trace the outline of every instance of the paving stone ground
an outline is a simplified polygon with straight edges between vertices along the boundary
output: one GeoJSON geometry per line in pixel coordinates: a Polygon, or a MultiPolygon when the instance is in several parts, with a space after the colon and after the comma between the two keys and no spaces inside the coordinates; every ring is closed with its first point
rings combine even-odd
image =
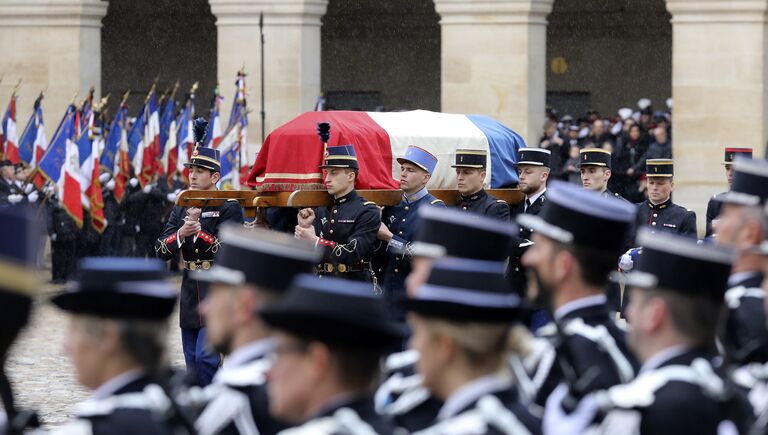
{"type": "MultiPolygon", "coordinates": [[[[12,382],[19,407],[38,410],[45,427],[55,427],[67,421],[70,417],[70,411],[73,405],[87,398],[89,393],[77,383],[72,365],[63,350],[63,340],[67,325],[67,316],[46,301],[47,297],[57,289],[51,286],[36,300],[31,321],[24,330],[12,349],[7,365],[7,373],[12,382]]],[[[169,359],[174,367],[183,367],[184,363],[178,326],[178,313],[171,317],[168,341],[169,359]]]]}

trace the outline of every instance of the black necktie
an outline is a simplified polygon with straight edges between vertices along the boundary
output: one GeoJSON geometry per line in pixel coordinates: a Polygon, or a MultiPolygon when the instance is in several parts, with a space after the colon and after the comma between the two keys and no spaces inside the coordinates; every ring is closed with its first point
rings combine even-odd
{"type": "Polygon", "coordinates": [[[525,203],[524,213],[527,212],[528,209],[531,205],[530,199],[526,198],[525,203]]]}

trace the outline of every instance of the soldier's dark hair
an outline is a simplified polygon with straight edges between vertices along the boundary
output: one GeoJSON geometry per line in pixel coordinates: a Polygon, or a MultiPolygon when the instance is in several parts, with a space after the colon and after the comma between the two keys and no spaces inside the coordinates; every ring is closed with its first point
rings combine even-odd
{"type": "Polygon", "coordinates": [[[159,371],[164,360],[165,354],[165,334],[167,327],[164,322],[129,320],[118,320],[116,323],[120,338],[126,352],[140,364],[150,373],[154,374],[159,371]]]}
{"type": "Polygon", "coordinates": [[[716,330],[723,304],[719,301],[704,297],[683,294],[679,292],[661,289],[648,289],[641,292],[642,296],[646,301],[653,298],[661,298],[668,308],[671,321],[678,333],[688,338],[692,345],[714,349],[716,330]]]}
{"type": "Polygon", "coordinates": [[[583,281],[588,285],[600,287],[605,286],[608,282],[610,272],[615,269],[618,262],[619,253],[607,252],[584,247],[559,243],[555,243],[559,250],[565,250],[571,253],[574,257],[579,266],[583,281]]]}
{"type": "Polygon", "coordinates": [[[345,387],[357,390],[369,390],[373,389],[377,381],[380,367],[381,354],[376,348],[365,348],[326,344],[330,351],[332,362],[336,368],[337,375],[345,387]]]}

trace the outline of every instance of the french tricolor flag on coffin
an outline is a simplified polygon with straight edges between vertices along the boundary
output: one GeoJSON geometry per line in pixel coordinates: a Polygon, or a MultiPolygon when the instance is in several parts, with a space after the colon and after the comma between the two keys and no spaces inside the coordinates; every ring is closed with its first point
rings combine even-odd
{"type": "Polygon", "coordinates": [[[485,182],[492,188],[508,187],[518,182],[516,167],[518,148],[527,146],[520,135],[492,118],[481,115],[449,114],[418,110],[406,112],[357,112],[351,111],[307,112],[271,132],[262,146],[246,183],[264,191],[286,191],[302,189],[323,189],[322,174],[318,166],[322,163],[324,148],[317,134],[317,122],[329,122],[332,128],[328,146],[351,144],[355,146],[360,168],[357,189],[397,189],[400,170],[396,158],[403,155],[408,145],[416,145],[434,154],[439,161],[428,187],[433,188],[456,188],[455,170],[451,166],[454,162],[456,149],[480,149],[489,151],[489,165],[485,182]]]}

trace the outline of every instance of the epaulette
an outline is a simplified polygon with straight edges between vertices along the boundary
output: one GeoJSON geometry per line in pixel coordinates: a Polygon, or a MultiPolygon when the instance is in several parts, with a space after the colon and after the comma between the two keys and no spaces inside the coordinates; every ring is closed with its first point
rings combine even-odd
{"type": "Polygon", "coordinates": [[[432,205],[439,203],[444,203],[443,201],[439,199],[436,199],[432,201],[429,203],[432,205]]]}
{"type": "Polygon", "coordinates": [[[266,374],[272,365],[272,361],[268,358],[261,358],[250,363],[239,367],[229,368],[219,371],[214,380],[233,387],[243,387],[261,385],[266,382],[266,374]]]}
{"type": "Polygon", "coordinates": [[[724,296],[725,304],[731,309],[737,309],[741,304],[741,299],[745,297],[749,297],[763,299],[765,294],[762,288],[747,288],[743,286],[739,286],[727,290],[724,296]]]}
{"type": "Polygon", "coordinates": [[[333,416],[311,420],[303,425],[297,427],[286,429],[280,433],[284,435],[329,435],[338,433],[353,434],[375,434],[374,429],[367,423],[353,410],[349,408],[341,408],[334,412],[333,416]]]}
{"type": "Polygon", "coordinates": [[[212,397],[206,404],[202,413],[196,420],[195,425],[199,433],[218,433],[231,422],[238,428],[238,433],[259,433],[254,423],[250,407],[250,402],[246,394],[238,390],[232,388],[228,388],[222,384],[211,384],[203,390],[212,397]]]}
{"type": "Polygon", "coordinates": [[[508,203],[504,200],[498,199],[495,201],[498,203],[502,203],[506,204],[508,203]]]}
{"type": "Polygon", "coordinates": [[[375,207],[376,203],[372,201],[367,201],[362,204],[364,205],[374,205],[375,207]]]}
{"type": "Polygon", "coordinates": [[[390,372],[405,368],[406,367],[416,363],[419,359],[419,352],[416,350],[410,349],[408,350],[395,353],[388,356],[385,361],[385,367],[386,371],[390,372]]]}
{"type": "Polygon", "coordinates": [[[572,335],[579,335],[593,342],[612,359],[622,383],[628,382],[635,377],[635,371],[628,359],[621,351],[613,338],[604,325],[588,325],[580,318],[575,318],[565,323],[563,330],[565,334],[572,335]]]}
{"type": "Polygon", "coordinates": [[[170,401],[160,386],[152,384],[145,387],[143,391],[138,393],[131,393],[112,396],[99,400],[88,400],[77,405],[73,410],[74,415],[80,417],[88,417],[109,415],[118,409],[142,409],[154,411],[161,413],[167,412],[171,405],[170,401]]]}

